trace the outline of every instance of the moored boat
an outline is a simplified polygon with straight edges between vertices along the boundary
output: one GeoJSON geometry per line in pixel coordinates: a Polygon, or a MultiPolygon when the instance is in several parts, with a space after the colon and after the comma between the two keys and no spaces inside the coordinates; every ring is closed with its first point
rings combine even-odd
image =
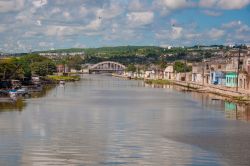
{"type": "Polygon", "coordinates": [[[5,90],[0,90],[0,102],[12,102],[17,100],[17,98],[16,93],[11,91],[5,90]]]}
{"type": "Polygon", "coordinates": [[[59,84],[64,85],[65,83],[64,79],[63,81],[62,79],[59,83],[59,84]]]}

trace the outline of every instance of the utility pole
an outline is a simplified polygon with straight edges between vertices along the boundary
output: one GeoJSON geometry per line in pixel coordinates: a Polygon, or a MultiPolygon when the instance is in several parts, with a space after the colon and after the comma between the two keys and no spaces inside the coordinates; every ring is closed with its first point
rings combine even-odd
{"type": "Polygon", "coordinates": [[[185,72],[185,81],[187,82],[188,81],[187,76],[187,56],[185,51],[185,64],[184,68],[185,72]]]}
{"type": "Polygon", "coordinates": [[[236,90],[238,93],[239,83],[239,79],[238,81],[239,77],[240,63],[240,56],[241,50],[241,46],[239,46],[238,54],[238,58],[237,71],[237,75],[236,84],[237,82],[236,86],[236,90]]]}
{"type": "Polygon", "coordinates": [[[204,53],[202,53],[202,58],[203,56],[202,63],[203,63],[202,66],[202,80],[203,78],[202,82],[203,80],[202,84],[204,87],[204,80],[205,74],[205,70],[204,65],[205,67],[204,63],[205,65],[204,60],[204,53]]]}

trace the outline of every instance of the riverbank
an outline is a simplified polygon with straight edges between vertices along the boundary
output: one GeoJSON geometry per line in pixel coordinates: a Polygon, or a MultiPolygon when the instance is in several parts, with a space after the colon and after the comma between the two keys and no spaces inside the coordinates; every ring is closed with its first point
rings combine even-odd
{"type": "Polygon", "coordinates": [[[148,84],[154,84],[163,85],[167,85],[171,84],[171,82],[167,80],[157,80],[145,79],[144,82],[148,84]]]}
{"type": "Polygon", "coordinates": [[[183,87],[188,89],[189,90],[201,93],[209,93],[224,97],[226,101],[241,103],[249,104],[250,102],[250,96],[249,94],[245,92],[245,93],[240,91],[236,91],[234,88],[220,87],[213,85],[204,85],[198,84],[191,82],[178,81],[168,80],[151,80],[145,79],[144,82],[148,84],[168,85],[175,85],[183,87]]]}
{"type": "MultiPolygon", "coordinates": [[[[190,91],[193,91],[201,93],[208,93],[217,95],[225,98],[225,100],[232,102],[242,103],[246,104],[250,104],[250,95],[248,92],[244,91],[236,91],[236,89],[235,88],[221,87],[214,85],[204,85],[191,82],[179,81],[172,80],[156,79],[149,79],[146,78],[142,79],[146,84],[165,85],[173,85],[180,86],[186,88],[190,91]]],[[[124,78],[128,78],[127,76],[119,75],[115,74],[112,76],[117,77],[124,78]]],[[[129,77],[130,80],[131,79],[139,79],[137,78],[129,77]]]]}
{"type": "Polygon", "coordinates": [[[80,80],[80,76],[60,76],[54,75],[50,75],[46,77],[48,79],[55,82],[66,81],[64,82],[79,81],[80,80]]]}

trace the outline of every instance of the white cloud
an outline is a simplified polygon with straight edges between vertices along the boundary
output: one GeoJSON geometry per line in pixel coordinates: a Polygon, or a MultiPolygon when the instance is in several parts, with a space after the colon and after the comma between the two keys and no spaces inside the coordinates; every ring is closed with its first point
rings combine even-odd
{"type": "Polygon", "coordinates": [[[54,43],[52,42],[40,42],[37,44],[41,47],[45,47],[45,48],[49,47],[53,47],[54,45],[54,43]]]}
{"type": "Polygon", "coordinates": [[[34,6],[34,7],[38,8],[42,7],[48,3],[48,1],[46,0],[33,0],[33,2],[32,2],[34,6]]]}
{"type": "Polygon", "coordinates": [[[27,38],[31,38],[39,34],[37,33],[39,32],[30,31],[25,32],[22,36],[22,37],[27,38]]]}
{"type": "Polygon", "coordinates": [[[23,9],[25,2],[25,0],[0,0],[0,13],[10,12],[15,11],[21,11],[19,10],[23,9]]]}
{"type": "Polygon", "coordinates": [[[206,10],[202,11],[203,13],[209,16],[218,17],[216,16],[220,16],[223,14],[221,12],[209,10],[206,10]]]}
{"type": "Polygon", "coordinates": [[[183,8],[188,7],[193,5],[193,3],[189,0],[159,0],[158,4],[170,10],[174,10],[183,8]]]}
{"type": "Polygon", "coordinates": [[[250,0],[200,0],[199,4],[201,7],[212,8],[216,7],[217,8],[228,10],[240,9],[245,7],[250,4],[250,0]]]}
{"type": "Polygon", "coordinates": [[[142,2],[139,0],[134,0],[130,2],[128,8],[130,11],[139,11],[144,10],[144,6],[142,2]]]}
{"type": "Polygon", "coordinates": [[[250,0],[219,0],[218,2],[218,6],[223,9],[227,9],[229,10],[236,9],[240,9],[250,4],[250,0]]]}
{"type": "Polygon", "coordinates": [[[88,9],[84,6],[81,6],[79,10],[79,14],[83,17],[87,16],[88,12],[89,13],[88,9]]]}
{"type": "Polygon", "coordinates": [[[81,43],[76,43],[74,46],[74,48],[86,48],[86,45],[81,43]]]}
{"type": "Polygon", "coordinates": [[[220,38],[224,36],[225,35],[225,31],[221,29],[213,28],[208,32],[208,37],[215,40],[220,38]]]}
{"type": "Polygon", "coordinates": [[[63,13],[64,18],[68,20],[71,19],[71,16],[69,12],[65,11],[63,13]]]}
{"type": "MultiPolygon", "coordinates": [[[[96,0],[0,0],[0,14],[1,12],[0,35],[1,39],[0,44],[8,43],[9,50],[21,48],[21,44],[27,46],[32,45],[39,48],[42,46],[50,48],[52,47],[42,42],[50,43],[52,40],[56,47],[72,47],[77,43],[86,43],[87,47],[95,45],[100,47],[103,43],[120,44],[168,43],[172,45],[176,43],[184,44],[189,43],[213,43],[216,38],[218,42],[225,43],[226,40],[230,40],[235,43],[242,43],[249,41],[250,31],[249,22],[244,23],[243,20],[233,20],[229,18],[229,22],[216,27],[211,27],[216,23],[212,21],[205,29],[204,26],[198,26],[203,20],[192,18],[188,14],[187,18],[178,18],[175,14],[182,15],[190,11],[185,8],[198,8],[198,10],[192,10],[192,13],[200,14],[199,11],[210,16],[217,16],[222,15],[216,22],[225,20],[226,15],[223,15],[223,10],[239,9],[244,7],[248,4],[250,0],[237,0],[233,1],[225,0],[134,0],[104,0],[100,1],[96,0]],[[174,12],[175,13],[166,17],[162,15],[174,12]],[[15,41],[22,41],[19,45],[15,41]],[[90,43],[86,40],[94,40],[90,43]],[[183,13],[181,9],[186,10],[183,13]],[[74,38],[77,37],[77,42],[74,38]]],[[[244,15],[245,13],[241,11],[233,11],[239,13],[244,15]]]]}
{"type": "Polygon", "coordinates": [[[89,30],[97,30],[101,27],[102,21],[102,20],[98,18],[92,21],[87,25],[82,29],[89,30]]]}
{"type": "Polygon", "coordinates": [[[96,11],[96,15],[97,17],[101,17],[103,19],[111,19],[116,17],[122,14],[124,10],[123,11],[123,7],[119,4],[120,3],[114,2],[113,3],[112,2],[108,8],[100,8],[97,10],[96,11]]]}
{"type": "Polygon", "coordinates": [[[208,8],[213,7],[217,4],[218,0],[200,0],[199,4],[201,7],[205,7],[208,8]]]}
{"type": "Polygon", "coordinates": [[[61,37],[63,36],[72,35],[74,32],[73,28],[65,26],[51,25],[49,25],[44,33],[48,36],[57,36],[61,37]]]}
{"type": "Polygon", "coordinates": [[[5,31],[6,29],[6,27],[0,24],[0,33],[5,31]]]}
{"type": "Polygon", "coordinates": [[[42,24],[40,20],[37,20],[36,23],[38,26],[42,26],[42,24]]]}
{"type": "Polygon", "coordinates": [[[184,31],[183,27],[176,27],[172,26],[170,30],[163,30],[159,31],[155,34],[157,39],[162,40],[176,40],[184,37],[184,31]]]}
{"type": "Polygon", "coordinates": [[[202,36],[203,35],[199,33],[195,33],[189,32],[191,33],[188,33],[185,35],[186,39],[191,40],[196,39],[200,39],[202,36]]]}
{"type": "Polygon", "coordinates": [[[153,22],[154,18],[154,13],[150,11],[146,12],[132,12],[127,14],[127,21],[130,27],[135,27],[151,24],[153,22]]]}
{"type": "Polygon", "coordinates": [[[241,25],[243,23],[239,20],[237,21],[232,21],[228,23],[222,25],[222,28],[228,28],[226,29],[230,28],[233,28],[241,25]]]}
{"type": "Polygon", "coordinates": [[[171,36],[172,39],[178,39],[182,37],[183,29],[182,27],[172,27],[171,36]]]}
{"type": "Polygon", "coordinates": [[[101,19],[95,19],[85,26],[78,26],[70,25],[72,26],[58,25],[51,25],[47,26],[44,32],[43,33],[48,36],[56,36],[61,37],[77,35],[82,35],[80,34],[89,35],[95,35],[100,33],[94,31],[98,31],[100,29],[102,21],[101,19]]]}
{"type": "Polygon", "coordinates": [[[158,0],[153,2],[154,6],[156,6],[157,10],[160,10],[160,12],[162,15],[166,15],[173,11],[174,10],[176,10],[186,8],[193,7],[197,4],[194,1],[190,0],[158,0]]]}
{"type": "Polygon", "coordinates": [[[61,9],[57,7],[56,7],[51,10],[51,14],[56,14],[61,12],[61,9]]]}

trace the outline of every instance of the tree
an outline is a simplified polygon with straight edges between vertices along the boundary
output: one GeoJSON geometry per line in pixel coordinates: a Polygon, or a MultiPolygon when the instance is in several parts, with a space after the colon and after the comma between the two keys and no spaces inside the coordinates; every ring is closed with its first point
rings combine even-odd
{"type": "Polygon", "coordinates": [[[0,61],[0,80],[13,79],[20,79],[24,78],[24,72],[21,66],[22,65],[17,64],[15,60],[16,59],[10,58],[2,61],[0,61]]]}
{"type": "Polygon", "coordinates": [[[35,54],[28,54],[30,55],[23,56],[16,60],[18,62],[15,62],[21,65],[24,72],[24,76],[30,78],[32,74],[31,67],[32,64],[45,61],[51,61],[51,60],[45,57],[40,56],[35,54]]]}
{"type": "Polygon", "coordinates": [[[131,64],[130,63],[126,69],[126,71],[131,72],[135,72],[136,70],[136,69],[135,65],[131,64]]]}
{"type": "Polygon", "coordinates": [[[189,72],[193,69],[191,67],[186,65],[185,63],[178,61],[174,63],[174,70],[177,72],[183,73],[184,72],[189,72]]]}
{"type": "Polygon", "coordinates": [[[32,63],[30,67],[31,67],[31,70],[32,74],[38,75],[40,76],[44,76],[54,74],[52,73],[56,71],[56,67],[54,63],[50,61],[44,61],[42,62],[38,62],[32,63]]]}
{"type": "Polygon", "coordinates": [[[66,63],[70,69],[71,68],[78,70],[81,70],[81,65],[83,62],[83,60],[81,56],[74,56],[72,57],[68,57],[65,59],[66,63]]]}

